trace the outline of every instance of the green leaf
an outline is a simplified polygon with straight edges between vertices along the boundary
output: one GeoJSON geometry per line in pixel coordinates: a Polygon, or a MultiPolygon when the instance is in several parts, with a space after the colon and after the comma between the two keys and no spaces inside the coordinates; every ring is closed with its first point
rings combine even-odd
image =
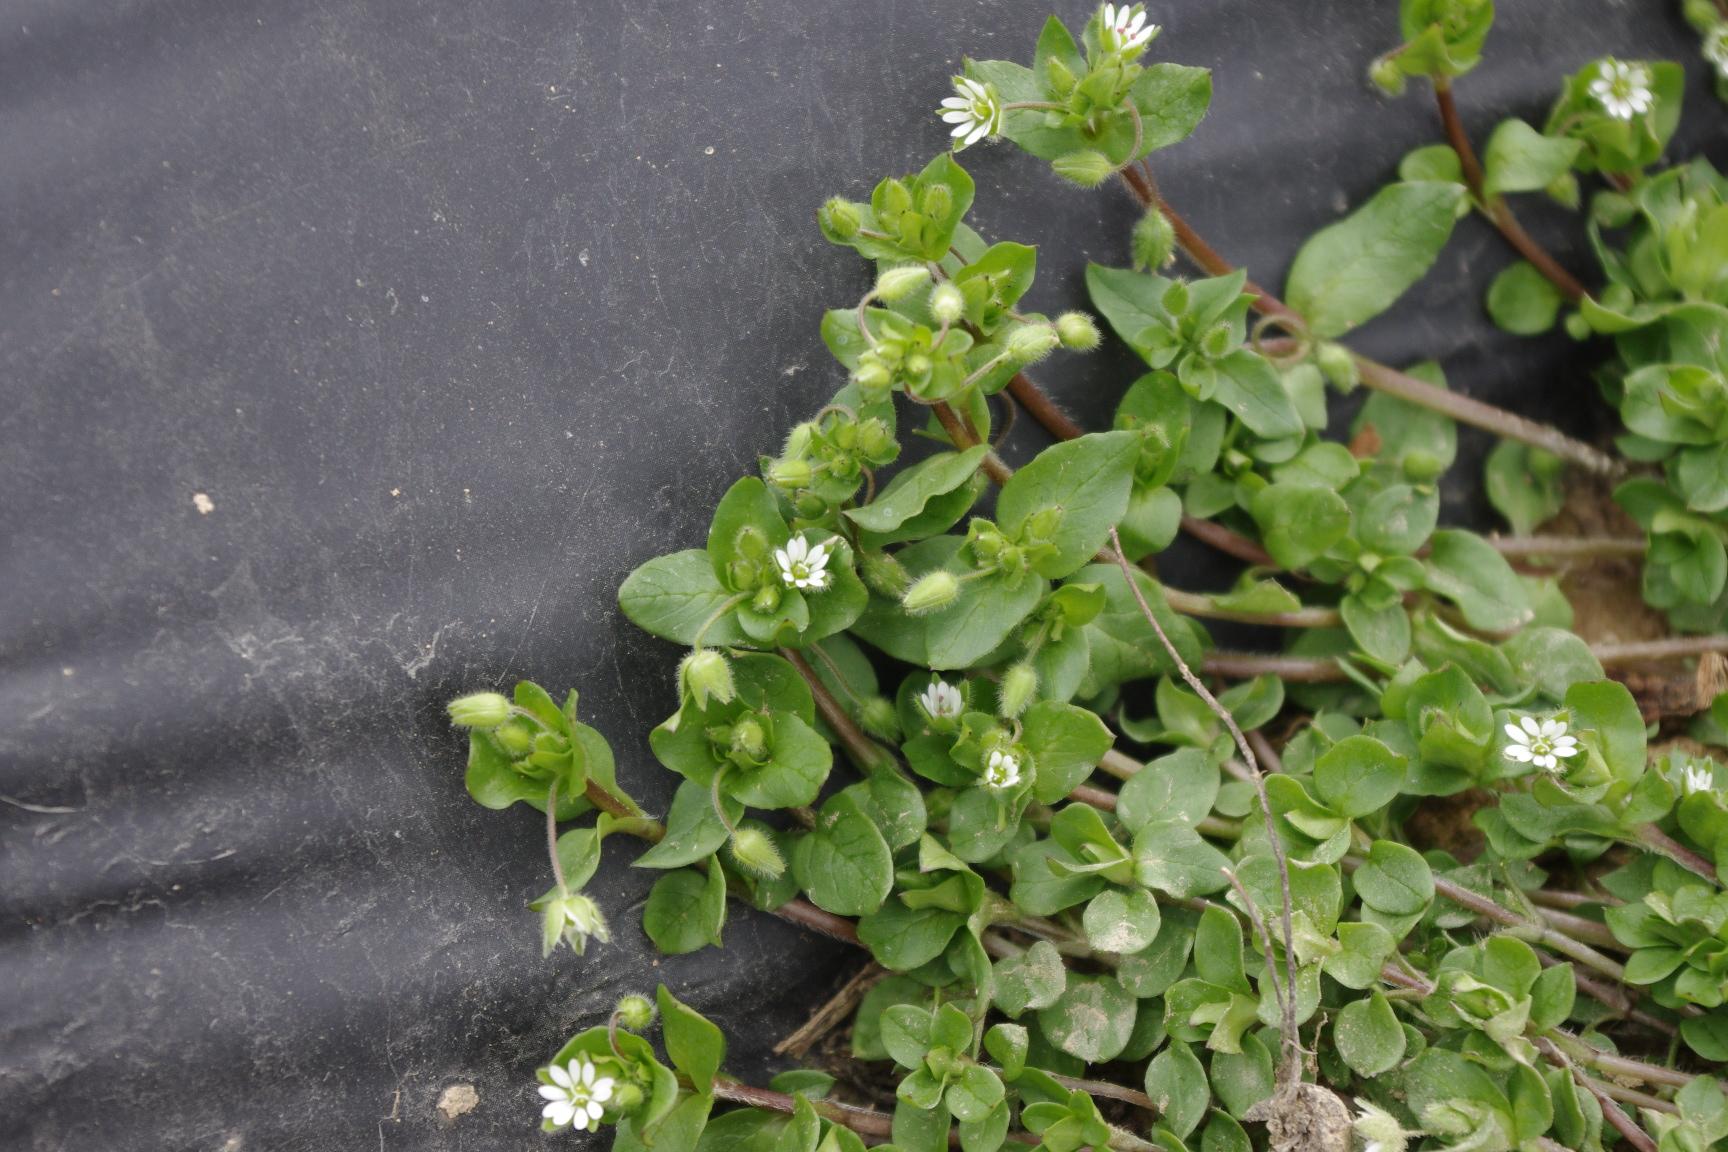
{"type": "Polygon", "coordinates": [[[975,1064],[966,1066],[957,1080],[950,1083],[945,1096],[945,1102],[956,1119],[962,1123],[980,1124],[1004,1100],[1004,1087],[997,1075],[987,1068],[975,1064]]]}
{"type": "MultiPolygon", "coordinates": [[[[1518,335],[1533,336],[1548,331],[1555,323],[1564,299],[1558,288],[1530,263],[1519,260],[1503,269],[1492,281],[1484,302],[1491,320],[1502,330],[1518,335]]],[[[1504,440],[1503,445],[1514,443],[1504,440]]]]}
{"type": "Polygon", "coordinates": [[[960,488],[972,477],[988,450],[984,444],[962,451],[939,453],[897,474],[872,502],[860,508],[846,510],[844,514],[863,529],[875,533],[890,533],[921,514],[932,499],[960,488]]]}
{"type": "Polygon", "coordinates": [[[1395,753],[1383,743],[1368,736],[1358,735],[1339,741],[1317,759],[1314,770],[1314,782],[1321,799],[1338,814],[1354,819],[1376,812],[1398,796],[1404,783],[1406,758],[1395,753]]]}
{"type": "Polygon", "coordinates": [[[1209,754],[1199,749],[1185,748],[1152,761],[1123,784],[1119,792],[1117,816],[1128,829],[1135,831],[1155,821],[1176,820],[1192,826],[1211,813],[1220,785],[1220,774],[1209,754]]]}
{"type": "Polygon", "coordinates": [[[1485,489],[1490,502],[1506,519],[1517,534],[1526,535],[1558,513],[1564,502],[1563,469],[1558,459],[1540,449],[1509,440],[1503,440],[1490,451],[1485,464],[1485,489]]]}
{"type": "Polygon", "coordinates": [[[932,1038],[933,1013],[912,1004],[903,1003],[888,1006],[880,1022],[880,1035],[883,1048],[896,1063],[906,1068],[916,1068],[924,1062],[926,1055],[935,1042],[932,1038]]]}
{"type": "Polygon", "coordinates": [[[1340,1013],[1334,1026],[1333,1037],[1339,1056],[1357,1075],[1372,1078],[1389,1071],[1403,1059],[1406,1046],[1405,1033],[1384,994],[1376,988],[1370,997],[1347,1004],[1340,1013]]]}
{"type": "Polygon", "coordinates": [[[700,1093],[708,1093],[724,1059],[726,1046],[724,1035],[716,1025],[675,998],[662,983],[657,990],[657,1000],[662,1021],[662,1031],[667,1053],[674,1067],[685,1074],[700,1093]]]}
{"type": "Polygon", "coordinates": [[[717,860],[711,859],[707,874],[691,869],[682,869],[664,874],[652,886],[643,914],[643,928],[658,949],[668,955],[688,953],[709,945],[720,945],[725,912],[725,883],[717,860]]]}
{"type": "Polygon", "coordinates": [[[1279,439],[1301,435],[1304,430],[1303,422],[1277,371],[1266,358],[1246,348],[1236,350],[1211,364],[1217,371],[1217,389],[1212,398],[1235,415],[1255,434],[1266,439],[1279,439]]]}
{"type": "Polygon", "coordinates": [[[878,912],[860,918],[858,925],[859,937],[879,963],[893,971],[911,971],[941,955],[955,931],[965,923],[966,917],[959,913],[935,907],[909,908],[900,898],[889,898],[878,912]]]}
{"type": "Polygon", "coordinates": [[[1039,1013],[1039,1023],[1044,1035],[1060,1050],[1090,1063],[1110,1060],[1122,1051],[1132,1034],[1137,1002],[1113,977],[1093,977],[1070,972],[1065,992],[1054,1004],[1039,1013]]]}
{"type": "Polygon", "coordinates": [[[1490,632],[1510,631],[1529,621],[1534,614],[1524,583],[1494,548],[1472,533],[1455,530],[1441,530],[1433,535],[1425,582],[1428,589],[1455,602],[1472,628],[1490,632]]]}
{"type": "Polygon", "coordinates": [[[1187,1044],[1174,1042],[1150,1062],[1145,1073],[1144,1091],[1153,1100],[1162,1123],[1180,1140],[1192,1132],[1206,1115],[1211,1098],[1206,1071],[1187,1044]]]}
{"type": "Polygon", "coordinates": [[[1056,1002],[1065,989],[1065,968],[1060,954],[1050,942],[1039,940],[1021,954],[997,960],[994,965],[996,989],[995,1005],[1012,1017],[1018,1017],[1028,1009],[1042,1009],[1056,1002]]]}
{"type": "Polygon", "coordinates": [[[997,649],[1041,601],[1049,586],[1042,578],[998,573],[962,582],[957,601],[918,622],[924,626],[927,651],[919,662],[937,671],[970,667],[997,649]]]}
{"type": "Polygon", "coordinates": [[[1416,914],[1425,910],[1434,897],[1434,883],[1431,868],[1413,848],[1391,841],[1375,840],[1367,858],[1354,875],[1355,888],[1364,903],[1383,912],[1396,916],[1416,914]]]}
{"type": "Polygon", "coordinates": [[[1371,607],[1361,595],[1350,592],[1340,603],[1340,613],[1351,637],[1365,654],[1388,665],[1399,665],[1408,657],[1411,644],[1411,626],[1409,616],[1400,600],[1377,608],[1371,607]]]}
{"type": "Polygon", "coordinates": [[[1199,978],[1210,984],[1235,992],[1248,993],[1252,990],[1245,971],[1243,927],[1236,917],[1221,906],[1209,904],[1201,914],[1194,942],[1194,965],[1199,978]]]}
{"type": "Polygon", "coordinates": [[[1208,110],[1212,93],[1212,79],[1208,69],[1160,62],[1147,65],[1131,87],[1129,95],[1139,111],[1142,125],[1142,145],[1133,160],[1182,141],[1192,134],[1208,110]]]}
{"type": "MultiPolygon", "coordinates": [[[[1258,1035],[1248,1034],[1242,1037],[1241,1051],[1235,1053],[1220,1051],[1213,1054],[1210,1065],[1210,1078],[1214,1092],[1225,1109],[1227,1117],[1243,1117],[1257,1104],[1272,1096],[1275,1084],[1273,1058],[1266,1045],[1258,1035]]],[[[1208,1127],[1208,1134],[1213,1130],[1217,1117],[1208,1127]]]]}
{"type": "Polygon", "coordinates": [[[1221,852],[1205,841],[1186,823],[1166,820],[1147,823],[1134,836],[1135,875],[1138,882],[1180,899],[1220,891],[1228,882],[1221,871],[1230,863],[1221,852]]]}
{"type": "Polygon", "coordinates": [[[1582,140],[1545,136],[1520,119],[1512,118],[1499,123],[1483,153],[1483,192],[1489,198],[1503,193],[1541,191],[1571,171],[1572,165],[1582,147],[1582,140]]]}
{"type": "Polygon", "coordinates": [[[1031,753],[1036,772],[1034,795],[1039,802],[1049,804],[1057,802],[1082,783],[1114,743],[1114,736],[1097,714],[1087,709],[1054,701],[1041,701],[1030,708],[1022,720],[1023,732],[1022,742],[1031,753]]]}
{"type": "Polygon", "coordinates": [[[1293,308],[1307,319],[1310,330],[1319,337],[1335,338],[1384,311],[1430,268],[1449,238],[1464,189],[1450,182],[1420,182],[1389,185],[1349,217],[1320,231],[1303,246],[1291,268],[1285,296],[1293,308]]]}
{"type": "Polygon", "coordinates": [[[1098,894],[1087,904],[1083,917],[1083,925],[1088,943],[1096,950],[1120,954],[1137,953],[1151,944],[1159,932],[1161,920],[1158,905],[1152,894],[1142,889],[1125,889],[1112,887],[1098,894]]]}
{"type": "Polygon", "coordinates": [[[1565,705],[1570,710],[1573,733],[1594,732],[1603,760],[1617,779],[1630,782],[1642,776],[1645,767],[1647,740],[1645,725],[1635,698],[1623,684],[1610,680],[1575,683],[1565,693],[1565,705]]]}
{"type": "Polygon", "coordinates": [[[1448,144],[1434,144],[1415,149],[1405,155],[1399,164],[1398,173],[1401,180],[1407,182],[1433,181],[1448,182],[1463,185],[1464,181],[1461,164],[1457,154],[1448,144]]]}
{"type": "MultiPolygon", "coordinates": [[[[683,868],[713,854],[726,844],[730,834],[714,808],[712,790],[708,785],[687,779],[679,785],[665,821],[667,831],[664,838],[637,857],[632,866],[651,868],[683,868]]],[[[727,815],[734,823],[742,817],[744,807],[730,796],[722,796],[722,803],[727,809],[727,815]]]]}
{"type": "MultiPolygon", "coordinates": [[[[732,595],[716,578],[708,552],[697,549],[654,558],[634,570],[619,589],[619,604],[626,617],[648,633],[681,644],[695,644],[699,630],[732,595]]],[[[731,613],[711,624],[703,638],[705,643],[720,646],[747,643],[746,638],[731,613]]]]}
{"type": "Polygon", "coordinates": [[[1272,483],[1255,494],[1250,505],[1250,511],[1259,527],[1265,548],[1282,567],[1299,570],[1324,554],[1349,534],[1352,516],[1348,504],[1334,490],[1302,483],[1272,483]]]}
{"type": "Polygon", "coordinates": [[[893,863],[888,844],[874,822],[851,795],[841,791],[824,804],[813,829],[797,841],[792,863],[796,878],[813,903],[827,911],[844,916],[859,916],[877,912],[893,886],[893,863]]]}
{"type": "Polygon", "coordinates": [[[1093,433],[1047,448],[1005,482],[997,502],[999,528],[1011,539],[1023,539],[1035,515],[1054,508],[1058,513],[1049,542],[1055,547],[1049,554],[1033,554],[1033,569],[1051,580],[1066,577],[1089,562],[1106,542],[1110,528],[1124,516],[1140,446],[1140,436],[1132,432],[1093,433]]]}

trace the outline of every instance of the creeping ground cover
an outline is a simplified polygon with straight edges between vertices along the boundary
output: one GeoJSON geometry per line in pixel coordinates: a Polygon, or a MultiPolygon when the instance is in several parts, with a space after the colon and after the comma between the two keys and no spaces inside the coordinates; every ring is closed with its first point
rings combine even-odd
{"type": "MultiPolygon", "coordinates": [[[[858,969],[786,1049],[850,1034],[813,1066],[750,1085],[728,1075],[723,1032],[664,986],[586,1022],[533,1073],[542,1129],[609,1133],[618,1152],[858,1152],[861,1148],[1366,1152],[1728,1148],[1728,769],[1728,183],[1705,158],[1667,155],[1681,112],[1682,64],[1605,56],[1555,80],[1544,119],[1463,124],[1452,88],[1492,61],[1493,0],[1402,0],[1400,41],[1363,68],[1388,95],[1434,100],[1435,141],[1405,156],[1396,179],[1303,242],[1276,291],[1233,266],[1164,199],[1151,158],[1201,128],[1214,77],[1160,56],[1146,6],[1109,4],[1029,30],[1016,60],[969,60],[936,110],[952,149],[817,212],[821,238],[871,266],[872,288],[827,310],[820,323],[837,390],[717,502],[706,539],[672,540],[618,590],[624,616],[685,652],[650,748],[680,783],[666,812],[647,813],[618,774],[601,718],[531,682],[450,703],[469,743],[466,787],[488,809],[524,803],[545,813],[550,885],[535,903],[544,950],[603,966],[621,912],[593,882],[607,838],[639,842],[635,866],[658,873],[639,926],[665,954],[722,947],[729,917],[772,914],[857,947],[858,969]],[[1474,213],[1502,234],[1516,261],[1475,290],[1499,326],[1529,336],[1560,328],[1592,349],[1599,368],[1577,395],[1616,412],[1620,433],[1597,445],[1473,399],[1435,363],[1388,366],[1351,349],[1351,334],[1429,273],[1461,219],[1474,213]],[[975,231],[965,149],[1013,146],[1074,186],[1130,196],[1145,210],[1114,263],[1088,267],[1086,310],[1037,311],[1035,246],[975,231]],[[1629,561],[1660,637],[1611,646],[1582,639],[1561,576],[1629,561]],[[1079,428],[1036,382],[1112,338],[1139,357],[1108,428],[1079,428]],[[1498,437],[1481,482],[1509,531],[1487,535],[1440,523],[1440,484],[1454,464],[1459,423],[1498,437]],[[1241,579],[1222,593],[1184,589],[1159,555],[1184,532],[1242,562],[1241,579]],[[1540,197],[1587,234],[1595,266],[1564,268],[1517,220],[1540,197]],[[995,447],[1016,411],[1041,423],[1054,442],[1016,468],[995,447]],[[1262,625],[1281,651],[1227,651],[1209,633],[1218,621],[1262,625]],[[1613,531],[1578,531],[1567,495],[1614,508],[1613,531]],[[1326,437],[1334,397],[1364,391],[1346,439],[1326,437]]],[[[1728,13],[1689,1],[1705,66],[1728,77],[1728,13]]]]}

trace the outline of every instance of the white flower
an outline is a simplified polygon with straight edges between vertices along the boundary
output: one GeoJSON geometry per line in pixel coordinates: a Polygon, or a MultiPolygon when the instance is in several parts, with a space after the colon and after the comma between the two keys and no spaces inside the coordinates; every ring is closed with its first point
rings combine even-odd
{"type": "Polygon", "coordinates": [[[1019,761],[1012,753],[999,750],[991,751],[982,780],[985,785],[994,790],[1005,790],[1020,784],[1021,774],[1019,761]]]}
{"type": "Polygon", "coordinates": [[[919,698],[920,703],[925,711],[933,720],[951,720],[959,717],[963,709],[963,700],[957,688],[937,677],[924,689],[919,698]]]}
{"type": "Polygon", "coordinates": [[[1703,48],[1703,56],[1714,68],[1719,78],[1728,79],[1728,23],[1716,23],[1704,39],[1703,48]]]}
{"type": "Polygon", "coordinates": [[[1683,768],[1680,782],[1683,794],[1688,796],[1696,793],[1711,791],[1714,786],[1714,773],[1709,765],[1698,763],[1688,763],[1683,768]]]}
{"type": "Polygon", "coordinates": [[[942,120],[954,126],[950,136],[961,141],[954,147],[957,152],[985,138],[1001,135],[1004,111],[1001,101],[991,87],[966,77],[958,76],[953,78],[953,85],[957,95],[944,99],[937,111],[942,120]]]}
{"type": "Polygon", "coordinates": [[[1161,29],[1158,25],[1146,23],[1146,14],[1142,5],[1136,5],[1107,3],[1103,5],[1101,26],[1102,40],[1106,50],[1125,51],[1144,47],[1161,29]]]}
{"type": "Polygon", "coordinates": [[[774,557],[778,565],[783,583],[796,589],[818,591],[827,587],[831,575],[826,570],[829,554],[827,544],[810,545],[802,536],[790,539],[785,548],[775,550],[774,557]]]}
{"type": "Polygon", "coordinates": [[[551,1065],[545,1070],[554,1083],[539,1085],[538,1092],[547,1102],[541,1114],[557,1128],[573,1125],[576,1129],[593,1132],[598,1130],[604,1104],[612,1098],[615,1085],[612,1077],[598,1076],[595,1064],[583,1056],[575,1056],[567,1067],[556,1064],[551,1065]]]}
{"type": "Polygon", "coordinates": [[[543,954],[549,955],[559,941],[565,942],[577,955],[583,954],[590,938],[610,944],[609,927],[601,910],[593,900],[580,891],[552,897],[544,904],[537,902],[532,906],[541,910],[543,915],[543,954]]]}
{"type": "Polygon", "coordinates": [[[1503,750],[1506,760],[1521,763],[1531,763],[1545,771],[1554,772],[1560,769],[1559,761],[1573,757],[1579,750],[1575,737],[1567,735],[1567,723],[1549,718],[1539,722],[1529,716],[1523,716],[1516,725],[1508,723],[1503,728],[1512,742],[1503,750]]]}
{"type": "Polygon", "coordinates": [[[1631,65],[1610,59],[1599,64],[1597,76],[1589,84],[1588,91],[1609,117],[1627,121],[1652,109],[1654,100],[1649,70],[1640,65],[1631,65]]]}

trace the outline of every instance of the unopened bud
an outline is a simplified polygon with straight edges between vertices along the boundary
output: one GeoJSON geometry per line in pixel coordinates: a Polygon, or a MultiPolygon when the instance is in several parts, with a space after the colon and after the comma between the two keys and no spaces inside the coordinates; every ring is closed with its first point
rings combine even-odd
{"type": "Polygon", "coordinates": [[[793,458],[776,460],[768,468],[767,479],[779,488],[796,489],[809,486],[813,477],[812,467],[807,460],[793,458]]]}
{"type": "Polygon", "coordinates": [[[1589,322],[1579,313],[1571,313],[1565,317],[1563,323],[1565,330],[1570,337],[1576,341],[1582,341],[1590,339],[1593,333],[1589,322]]]}
{"type": "Polygon", "coordinates": [[[1162,307],[1171,317],[1180,317],[1188,311],[1190,303],[1190,292],[1185,282],[1177,280],[1169,284],[1160,301],[1162,307]]]}
{"type": "Polygon", "coordinates": [[[1060,507],[1053,506],[1043,508],[1032,514],[1025,523],[1025,539],[1029,542],[1045,542],[1053,540],[1062,522],[1063,512],[1060,507]]]}
{"type": "Polygon", "coordinates": [[[505,696],[494,692],[481,692],[457,698],[449,703],[448,711],[453,723],[459,727],[487,729],[497,728],[511,717],[511,703],[505,696]]]}
{"type": "Polygon", "coordinates": [[[871,735],[883,740],[898,742],[900,734],[897,712],[893,703],[883,696],[873,696],[866,700],[861,710],[860,721],[863,728],[871,735]]]}
{"type": "Polygon", "coordinates": [[[1209,326],[1201,336],[1199,342],[1199,350],[1204,357],[1211,360],[1223,359],[1231,351],[1234,340],[1234,333],[1231,325],[1226,321],[1220,320],[1209,326]]]}
{"type": "Polygon", "coordinates": [[[1581,202],[1581,192],[1579,182],[1575,174],[1569,171],[1560,175],[1545,188],[1545,193],[1548,197],[1566,208],[1575,210],[1581,202]]]}
{"type": "Polygon", "coordinates": [[[652,1025],[656,1014],[655,1005],[644,996],[633,994],[624,997],[617,1003],[614,1013],[619,1023],[625,1028],[635,1032],[642,1032],[652,1025]]]}
{"type": "Polygon", "coordinates": [[[1131,256],[1134,268],[1156,270],[1170,263],[1174,256],[1175,242],[1174,227],[1162,211],[1155,208],[1146,213],[1134,227],[1131,237],[1131,256]]]}
{"type": "Polygon", "coordinates": [[[910,578],[902,564],[886,551],[862,551],[859,560],[860,573],[866,585],[878,595],[897,599],[903,595],[910,583],[910,578]]]}
{"type": "Polygon", "coordinates": [[[932,291],[929,301],[930,313],[939,324],[950,325],[958,322],[965,313],[965,298],[961,290],[953,284],[945,282],[939,285],[932,291]]]}
{"type": "Polygon", "coordinates": [[[1407,76],[1395,60],[1383,58],[1374,62],[1369,71],[1369,78],[1372,83],[1387,95],[1396,97],[1402,95],[1407,87],[1407,76]]]}
{"type": "Polygon", "coordinates": [[[695,703],[699,709],[706,709],[710,700],[723,704],[731,702],[735,695],[735,684],[730,664],[724,655],[713,649],[698,649],[686,656],[680,665],[679,678],[682,692],[695,703]]]}
{"type": "Polygon", "coordinates": [[[530,723],[524,720],[516,720],[506,723],[495,730],[494,735],[511,758],[520,758],[528,755],[534,749],[534,731],[530,723]]]}
{"type": "Polygon", "coordinates": [[[922,615],[935,612],[952,604],[959,594],[959,580],[950,572],[939,570],[925,575],[912,584],[901,599],[902,608],[910,615],[922,615]]]}
{"type": "Polygon", "coordinates": [[[759,877],[770,879],[778,878],[785,871],[785,862],[780,852],[768,834],[756,827],[746,826],[737,830],[731,841],[732,858],[740,868],[759,877]]]}
{"type": "Polygon", "coordinates": [[[874,295],[884,302],[892,303],[903,299],[922,288],[930,281],[929,270],[921,265],[909,265],[889,269],[880,275],[875,286],[874,295]]]}
{"type": "Polygon", "coordinates": [[[1317,364],[1330,383],[1341,393],[1349,393],[1360,384],[1360,374],[1354,357],[1348,349],[1337,343],[1326,342],[1319,345],[1315,354],[1317,364]]]}
{"type": "Polygon", "coordinates": [[[760,723],[747,715],[732,727],[730,741],[732,749],[739,752],[752,759],[758,759],[766,754],[768,749],[766,735],[760,723]]]}
{"type": "Polygon", "coordinates": [[[1010,360],[1021,365],[1030,365],[1048,356],[1061,342],[1055,327],[1047,324],[1020,324],[1010,332],[1005,342],[1005,350],[1010,360]]]}
{"type": "Polygon", "coordinates": [[[1405,1152],[1411,1136],[1416,1134],[1403,1129],[1397,1119],[1388,1112],[1366,1100],[1357,1098],[1360,1114],[1353,1122],[1353,1128],[1364,1147],[1376,1149],[1380,1152],[1405,1152]]]}
{"type": "Polygon", "coordinates": [[[1117,166],[1105,154],[1093,149],[1083,149],[1067,153],[1056,158],[1052,163],[1053,170],[1059,177],[1086,188],[1096,187],[1116,172],[1117,166]]]}
{"type": "Polygon", "coordinates": [[[1403,459],[1403,468],[1406,479],[1418,484],[1433,483],[1444,470],[1444,465],[1438,454],[1422,449],[1415,449],[1406,453],[1403,459]]]}
{"type": "Polygon", "coordinates": [[[920,213],[932,220],[944,221],[953,210],[953,198],[951,190],[946,184],[936,183],[928,186],[921,191],[919,202],[920,213]]]}
{"type": "Polygon", "coordinates": [[[879,359],[861,360],[852,377],[862,391],[869,393],[886,391],[892,385],[892,373],[879,359]]]}
{"type": "Polygon", "coordinates": [[[836,197],[825,202],[819,212],[819,223],[825,233],[836,239],[845,240],[850,239],[857,234],[861,226],[861,215],[858,206],[847,200],[836,197]]]}
{"type": "Polygon", "coordinates": [[[1030,704],[1037,689],[1038,679],[1035,671],[1029,663],[1022,662],[1014,665],[1004,674],[999,687],[998,698],[998,713],[1005,718],[1012,719],[1020,715],[1030,704]]]}
{"type": "Polygon", "coordinates": [[[893,434],[885,422],[877,418],[869,418],[857,426],[857,450],[872,461],[886,462],[883,457],[890,457],[896,451],[897,447],[893,434]]]}
{"type": "Polygon", "coordinates": [[[795,425],[787,437],[782,455],[789,457],[802,457],[806,455],[818,431],[817,425],[809,420],[795,425]]]}
{"type": "Polygon", "coordinates": [[[902,180],[895,178],[891,178],[883,183],[877,190],[877,196],[873,197],[878,217],[889,224],[912,207],[911,193],[902,180]]]}
{"type": "Polygon", "coordinates": [[[775,584],[767,584],[758,589],[752,599],[751,605],[754,610],[763,614],[771,614],[779,608],[782,599],[779,586],[775,584]]]}
{"type": "Polygon", "coordinates": [[[1083,352],[1090,351],[1098,346],[1101,341],[1101,335],[1096,324],[1088,314],[1077,311],[1070,311],[1059,316],[1056,321],[1056,331],[1062,346],[1071,350],[1083,352]]]}

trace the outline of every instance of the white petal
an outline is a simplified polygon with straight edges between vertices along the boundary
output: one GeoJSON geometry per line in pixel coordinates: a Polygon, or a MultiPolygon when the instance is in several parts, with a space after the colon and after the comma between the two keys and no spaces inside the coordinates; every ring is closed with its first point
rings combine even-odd
{"type": "Polygon", "coordinates": [[[580,1080],[584,1086],[591,1086],[594,1080],[595,1072],[595,1067],[591,1062],[583,1061],[580,1068],[580,1080]]]}
{"type": "Polygon", "coordinates": [[[1540,735],[1549,739],[1553,739],[1565,733],[1565,726],[1550,718],[1540,721],[1540,735]]]}
{"type": "Polygon", "coordinates": [[[574,1083],[567,1068],[561,1065],[553,1064],[548,1069],[549,1075],[554,1082],[567,1089],[572,1088],[574,1083]]]}
{"type": "Polygon", "coordinates": [[[1552,755],[1536,756],[1534,763],[1538,767],[1548,771],[1554,771],[1558,766],[1558,762],[1552,755]]]}
{"type": "Polygon", "coordinates": [[[584,1112],[577,1114],[574,1118],[574,1126],[577,1130],[588,1131],[598,1131],[598,1121],[591,1118],[584,1112]]]}
{"type": "Polygon", "coordinates": [[[542,1084],[538,1086],[538,1091],[542,1098],[549,1100],[561,1100],[565,1099],[565,1094],[564,1090],[554,1086],[542,1084]]]}
{"type": "Polygon", "coordinates": [[[963,97],[954,96],[943,99],[940,103],[940,107],[955,110],[966,110],[970,109],[974,101],[963,97]]]}
{"type": "Polygon", "coordinates": [[[1541,735],[1540,728],[1536,721],[1531,717],[1526,715],[1520,718],[1519,722],[1524,731],[1533,737],[1541,735]]]}
{"type": "Polygon", "coordinates": [[[614,1079],[610,1077],[601,1077],[596,1079],[592,1087],[593,1097],[601,1101],[608,1101],[612,1096],[615,1084],[614,1079]]]}
{"type": "Polygon", "coordinates": [[[976,143],[989,135],[989,124],[986,122],[978,125],[966,139],[966,145],[969,146],[976,143]]]}
{"type": "Polygon", "coordinates": [[[593,1119],[597,1120],[603,1115],[603,1109],[599,1103],[590,1101],[586,1106],[587,1113],[593,1119]]]}
{"type": "Polygon", "coordinates": [[[561,1101],[547,1104],[542,1112],[543,1118],[549,1119],[556,1125],[561,1127],[570,1124],[575,1116],[575,1109],[568,1101],[561,1101]]]}
{"type": "Polygon", "coordinates": [[[1503,726],[1508,737],[1512,740],[1520,744],[1528,744],[1528,738],[1521,728],[1514,724],[1508,723],[1503,726]]]}
{"type": "Polygon", "coordinates": [[[1516,744],[1505,747],[1503,754],[1507,760],[1522,763],[1530,763],[1533,757],[1529,748],[1521,744],[1516,744]]]}

